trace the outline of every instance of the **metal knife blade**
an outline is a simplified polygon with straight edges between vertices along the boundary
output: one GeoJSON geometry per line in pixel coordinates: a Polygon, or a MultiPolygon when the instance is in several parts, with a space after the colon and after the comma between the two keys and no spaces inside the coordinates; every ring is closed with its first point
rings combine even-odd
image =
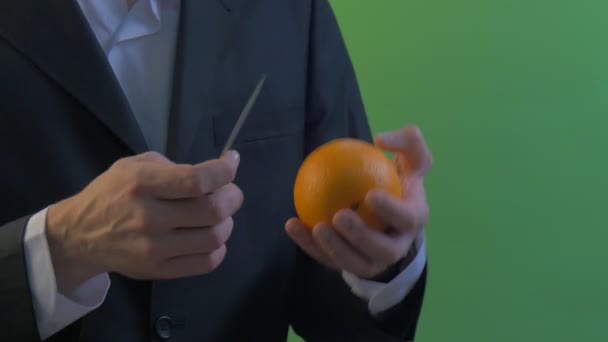
{"type": "Polygon", "coordinates": [[[265,82],[266,74],[263,74],[258,82],[256,87],[253,92],[250,96],[248,100],[232,130],[228,138],[222,151],[222,155],[231,148],[241,129],[253,107],[262,88],[265,82]]]}

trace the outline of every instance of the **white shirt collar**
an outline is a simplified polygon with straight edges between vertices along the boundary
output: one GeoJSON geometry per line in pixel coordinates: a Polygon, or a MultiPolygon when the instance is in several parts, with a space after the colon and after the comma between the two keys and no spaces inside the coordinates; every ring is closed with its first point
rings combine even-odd
{"type": "Polygon", "coordinates": [[[159,31],[162,23],[162,12],[160,8],[160,0],[137,0],[129,11],[126,0],[78,0],[79,5],[88,21],[93,28],[99,42],[102,47],[107,54],[113,46],[123,41],[142,37],[153,34],[159,31]]]}

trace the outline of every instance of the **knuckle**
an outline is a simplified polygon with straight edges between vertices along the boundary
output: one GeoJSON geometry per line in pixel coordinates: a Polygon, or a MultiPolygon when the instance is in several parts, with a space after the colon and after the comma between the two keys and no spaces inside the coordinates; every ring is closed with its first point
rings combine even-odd
{"type": "Polygon", "coordinates": [[[208,202],[209,210],[211,217],[214,222],[220,222],[230,216],[230,212],[228,204],[221,196],[210,196],[208,202]]]}
{"type": "Polygon", "coordinates": [[[244,197],[244,195],[242,191],[236,184],[232,183],[231,183],[227,186],[227,190],[225,195],[226,197],[226,202],[227,202],[230,209],[234,212],[239,209],[242,204],[244,197]]]}
{"type": "Polygon", "coordinates": [[[156,151],[148,151],[143,153],[142,153],[131,158],[138,161],[157,162],[169,162],[169,161],[163,154],[156,151]]]}
{"type": "Polygon", "coordinates": [[[142,193],[144,189],[144,177],[142,167],[135,167],[134,170],[128,170],[130,171],[125,173],[127,177],[125,188],[125,190],[129,196],[135,197],[142,193]]]}
{"type": "Polygon", "coordinates": [[[133,222],[135,229],[139,231],[148,231],[150,230],[152,225],[153,225],[153,221],[152,216],[149,211],[141,209],[142,210],[135,210],[133,216],[134,214],[133,222]]]}
{"type": "Polygon", "coordinates": [[[210,233],[208,237],[210,245],[214,248],[217,249],[221,248],[227,241],[231,233],[233,225],[233,222],[231,216],[223,222],[211,228],[210,233]]]}
{"type": "Polygon", "coordinates": [[[215,188],[211,190],[214,190],[228,183],[226,180],[226,176],[223,172],[222,170],[216,169],[211,169],[206,173],[206,177],[209,183],[211,188],[215,188]]]}
{"type": "Polygon", "coordinates": [[[193,195],[202,195],[206,194],[204,181],[202,179],[194,166],[185,166],[185,172],[184,170],[185,176],[183,177],[184,187],[187,192],[193,195]]]}
{"type": "Polygon", "coordinates": [[[207,237],[207,241],[211,248],[215,249],[213,250],[220,248],[225,242],[225,238],[223,233],[218,229],[214,227],[213,229],[212,227],[207,237]]]}
{"type": "Polygon", "coordinates": [[[154,151],[148,151],[142,154],[143,159],[154,160],[164,159],[164,157],[161,153],[154,151]]]}
{"type": "Polygon", "coordinates": [[[226,250],[224,246],[204,258],[203,262],[200,263],[200,273],[208,273],[213,271],[219,267],[223,261],[226,254],[226,250]]]}
{"type": "Polygon", "coordinates": [[[225,226],[225,230],[228,232],[227,235],[230,235],[234,226],[234,221],[232,217],[228,217],[224,224],[225,226]]]}
{"type": "Polygon", "coordinates": [[[209,268],[210,270],[214,270],[218,268],[220,266],[224,259],[225,255],[225,251],[220,250],[215,253],[211,254],[208,260],[209,262],[209,268]]]}
{"type": "Polygon", "coordinates": [[[153,242],[152,240],[148,239],[144,239],[142,243],[141,244],[141,251],[142,255],[145,259],[146,260],[153,260],[157,258],[159,254],[159,250],[158,245],[153,242]]]}
{"type": "Polygon", "coordinates": [[[111,169],[122,170],[129,167],[132,163],[133,162],[131,158],[122,158],[115,161],[112,166],[111,169]]]}
{"type": "Polygon", "coordinates": [[[136,178],[128,181],[124,188],[126,193],[127,197],[132,198],[138,197],[142,192],[143,190],[143,186],[141,181],[136,178]]]}
{"type": "Polygon", "coordinates": [[[240,188],[237,185],[233,184],[234,190],[235,205],[235,209],[236,209],[240,208],[244,200],[244,194],[240,188]]]}
{"type": "Polygon", "coordinates": [[[207,176],[212,184],[216,187],[220,187],[228,184],[234,180],[235,176],[235,172],[228,162],[224,160],[220,159],[214,164],[210,165],[210,168],[208,169],[207,176]]]}

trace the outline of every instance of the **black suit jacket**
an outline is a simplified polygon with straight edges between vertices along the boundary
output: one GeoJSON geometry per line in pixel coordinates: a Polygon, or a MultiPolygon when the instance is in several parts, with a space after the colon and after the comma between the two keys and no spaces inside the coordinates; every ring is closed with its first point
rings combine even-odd
{"type": "MultiPolygon", "coordinates": [[[[324,0],[182,0],[167,157],[179,163],[195,163],[217,157],[240,110],[262,72],[268,74],[267,83],[235,144],[242,157],[236,182],[246,195],[244,205],[235,217],[235,230],[227,245],[228,253],[220,268],[208,275],[168,281],[134,281],[112,273],[112,285],[104,305],[52,337],[51,341],[132,342],[160,340],[158,329],[171,336],[170,341],[284,341],[290,324],[308,341],[400,341],[413,339],[424,292],[426,272],[408,297],[384,315],[371,317],[364,301],[353,295],[338,273],[326,270],[296,248],[284,232],[284,222],[294,215],[292,188],[297,169],[308,152],[330,139],[347,136],[370,140],[369,129],[354,72],[330,5],[324,0]]],[[[22,0],[0,2],[0,322],[0,339],[10,341],[39,341],[24,259],[23,236],[28,217],[49,205],[76,193],[119,158],[146,151],[147,146],[116,80],[75,0],[22,0]]]]}

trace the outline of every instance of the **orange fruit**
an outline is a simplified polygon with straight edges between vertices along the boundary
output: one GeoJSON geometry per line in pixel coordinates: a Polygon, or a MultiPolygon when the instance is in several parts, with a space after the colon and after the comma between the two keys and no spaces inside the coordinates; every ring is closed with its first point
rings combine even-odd
{"type": "Polygon", "coordinates": [[[400,199],[402,190],[400,179],[395,165],[379,148],[365,141],[349,138],[339,138],[331,141],[319,147],[309,154],[300,167],[296,176],[294,188],[294,203],[299,218],[307,227],[312,228],[322,222],[331,223],[334,215],[341,209],[350,208],[357,212],[364,222],[373,229],[383,230],[387,227],[364,201],[368,192],[373,189],[382,190],[400,199]]]}

